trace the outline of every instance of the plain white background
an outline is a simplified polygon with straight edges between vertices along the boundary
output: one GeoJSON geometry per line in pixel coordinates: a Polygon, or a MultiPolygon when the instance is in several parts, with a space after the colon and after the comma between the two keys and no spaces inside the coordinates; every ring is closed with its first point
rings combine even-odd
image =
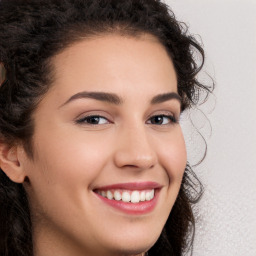
{"type": "MultiPolygon", "coordinates": [[[[202,112],[197,110],[192,111],[191,115],[194,120],[195,125],[207,140],[208,148],[207,156],[203,163],[194,169],[205,186],[205,194],[195,211],[199,211],[193,255],[198,256],[256,256],[256,0],[166,0],[166,2],[174,12],[178,19],[188,24],[190,33],[201,36],[206,54],[206,63],[205,70],[215,79],[216,88],[208,103],[201,107],[202,112]],[[212,135],[210,136],[210,126],[203,114],[207,115],[212,127],[212,135]]],[[[189,160],[193,162],[199,158],[204,145],[200,136],[188,125],[185,117],[183,123],[187,143],[189,160]]]]}

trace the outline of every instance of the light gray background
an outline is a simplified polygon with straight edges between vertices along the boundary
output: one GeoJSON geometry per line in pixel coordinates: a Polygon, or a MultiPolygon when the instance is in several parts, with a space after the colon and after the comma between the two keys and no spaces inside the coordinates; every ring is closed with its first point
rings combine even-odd
{"type": "MultiPolygon", "coordinates": [[[[203,182],[205,189],[205,194],[195,211],[199,211],[199,221],[196,227],[196,233],[193,256],[256,256],[256,102],[256,0],[166,0],[165,2],[171,7],[178,19],[187,23],[191,34],[200,34],[206,53],[206,64],[205,69],[215,79],[216,88],[208,103],[201,107],[202,112],[194,109],[191,114],[194,118],[195,125],[207,140],[208,148],[207,156],[203,163],[194,169],[203,182]],[[211,137],[209,122],[204,118],[203,113],[209,118],[213,131],[211,137]]],[[[193,162],[200,157],[200,151],[204,145],[199,135],[189,126],[187,117],[183,117],[182,123],[186,137],[189,161],[193,162]]]]}

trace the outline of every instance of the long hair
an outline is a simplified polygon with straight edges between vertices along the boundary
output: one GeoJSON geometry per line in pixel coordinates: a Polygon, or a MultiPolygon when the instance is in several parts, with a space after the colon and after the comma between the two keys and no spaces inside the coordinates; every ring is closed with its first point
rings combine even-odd
{"type": "MultiPolygon", "coordinates": [[[[54,78],[51,59],[68,46],[77,41],[103,34],[116,34],[133,37],[137,37],[146,33],[155,36],[166,49],[174,65],[178,82],[178,92],[182,99],[182,111],[197,104],[201,91],[210,92],[211,88],[200,83],[196,78],[203,65],[204,59],[204,52],[201,46],[188,32],[185,24],[177,21],[174,14],[167,5],[158,0],[19,0],[0,0],[0,62],[4,66],[6,77],[0,87],[0,142],[12,145],[17,141],[22,142],[29,157],[33,158],[32,136],[34,131],[32,115],[41,99],[51,86],[54,78]],[[194,53],[201,57],[201,63],[197,64],[194,53]]],[[[0,256],[33,256],[33,249],[29,202],[22,184],[17,184],[11,181],[0,168],[0,256]]],[[[150,250],[149,255],[168,256],[179,256],[192,245],[194,236],[195,220],[191,206],[198,201],[203,191],[202,185],[188,164],[187,165],[178,196],[161,234],[158,240],[150,250]]]]}

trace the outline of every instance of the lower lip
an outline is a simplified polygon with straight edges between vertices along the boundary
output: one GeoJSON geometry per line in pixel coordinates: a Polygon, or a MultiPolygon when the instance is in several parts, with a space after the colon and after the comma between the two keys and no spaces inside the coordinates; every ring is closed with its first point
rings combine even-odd
{"type": "Polygon", "coordinates": [[[100,195],[96,193],[95,193],[102,201],[108,205],[121,211],[127,214],[137,215],[142,214],[150,213],[155,207],[157,203],[158,199],[159,191],[157,190],[155,190],[155,195],[153,199],[149,201],[147,201],[136,203],[132,203],[114,200],[115,199],[111,200],[100,195]]]}

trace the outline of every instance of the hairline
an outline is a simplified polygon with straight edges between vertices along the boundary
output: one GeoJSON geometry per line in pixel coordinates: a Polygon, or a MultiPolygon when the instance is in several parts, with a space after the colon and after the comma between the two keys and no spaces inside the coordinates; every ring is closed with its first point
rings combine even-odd
{"type": "MultiPolygon", "coordinates": [[[[40,96],[39,96],[34,108],[31,112],[30,117],[31,134],[26,141],[22,141],[22,145],[25,151],[29,158],[33,161],[36,154],[36,147],[33,142],[34,133],[35,129],[35,121],[34,117],[39,104],[46,96],[53,87],[54,82],[56,78],[56,67],[54,63],[55,58],[66,50],[79,43],[86,40],[90,41],[91,40],[99,39],[107,37],[116,36],[140,40],[148,40],[160,44],[166,52],[172,63],[177,77],[177,73],[173,61],[172,57],[168,49],[161,40],[160,36],[158,36],[153,33],[142,28],[135,27],[131,26],[122,25],[118,23],[114,25],[105,25],[106,29],[103,31],[97,31],[97,27],[94,31],[93,29],[87,33],[85,28],[78,28],[79,26],[74,30],[72,31],[72,35],[77,35],[73,37],[71,36],[63,36],[60,41],[67,42],[52,55],[45,59],[44,63],[48,68],[49,72],[48,75],[49,81],[46,86],[47,88],[45,92],[40,96]]],[[[64,34],[69,29],[65,28],[62,32],[64,34]]]]}

